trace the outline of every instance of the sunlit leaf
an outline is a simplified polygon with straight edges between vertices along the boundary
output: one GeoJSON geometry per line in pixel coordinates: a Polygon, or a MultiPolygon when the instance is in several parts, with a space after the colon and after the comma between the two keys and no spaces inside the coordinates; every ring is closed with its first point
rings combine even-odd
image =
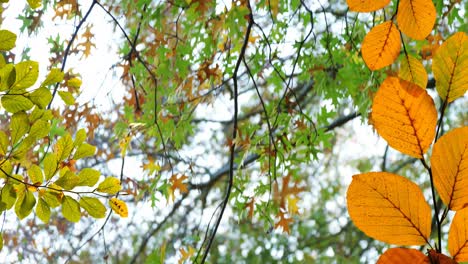
{"type": "Polygon", "coordinates": [[[448,249],[451,255],[455,260],[459,262],[468,261],[468,208],[463,209],[456,212],[451,224],[449,232],[448,241],[448,249]]]}
{"type": "Polygon", "coordinates": [[[16,34],[13,33],[7,30],[0,30],[0,51],[8,51],[14,48],[15,46],[16,40],[17,38],[16,34]]]}
{"type": "Polygon", "coordinates": [[[34,184],[40,184],[43,182],[44,178],[43,173],[41,169],[38,165],[34,164],[32,164],[30,168],[29,168],[27,172],[31,182],[34,184]]]}
{"type": "Polygon", "coordinates": [[[74,156],[72,157],[76,160],[94,155],[96,152],[96,147],[86,143],[82,143],[75,152],[74,156]]]}
{"type": "Polygon", "coordinates": [[[47,136],[49,132],[51,127],[50,123],[43,120],[37,120],[37,121],[33,123],[29,132],[29,136],[33,137],[35,139],[43,138],[43,137],[47,136]]]}
{"type": "Polygon", "coordinates": [[[80,206],[86,211],[87,211],[89,215],[95,218],[101,218],[105,217],[106,213],[106,209],[105,207],[99,199],[91,197],[82,197],[79,201],[80,206]]]}
{"type": "Polygon", "coordinates": [[[36,214],[40,220],[47,224],[49,221],[51,213],[49,205],[46,203],[44,199],[40,198],[38,199],[38,203],[36,207],[36,214]]]}
{"type": "Polygon", "coordinates": [[[64,196],[62,199],[62,213],[65,218],[71,222],[77,222],[80,220],[81,216],[80,208],[79,204],[76,200],[69,196],[64,196]]]}
{"type": "Polygon", "coordinates": [[[120,180],[116,178],[112,177],[106,177],[104,181],[99,184],[97,190],[99,192],[110,194],[115,194],[119,191],[121,190],[120,180]]]}
{"type": "Polygon", "coordinates": [[[58,163],[56,155],[53,153],[48,153],[45,157],[43,162],[44,166],[44,172],[46,181],[47,180],[51,179],[55,174],[58,168],[58,163]]]}
{"type": "Polygon", "coordinates": [[[381,85],[374,98],[372,108],[371,121],[378,134],[384,138],[391,147],[401,152],[416,158],[421,158],[428,150],[435,136],[437,119],[437,111],[432,99],[425,90],[414,84],[394,77],[388,77],[381,85]]]}
{"type": "Polygon", "coordinates": [[[20,220],[23,219],[29,215],[32,211],[36,202],[36,200],[34,194],[26,189],[24,185],[20,185],[23,187],[18,190],[17,191],[17,195],[18,197],[15,206],[15,212],[17,216],[20,220]]]}
{"type": "Polygon", "coordinates": [[[3,188],[2,187],[1,197],[1,201],[6,204],[6,209],[11,209],[15,203],[17,199],[17,193],[12,184],[5,184],[3,188]]]}
{"type": "Polygon", "coordinates": [[[468,76],[467,72],[468,66],[468,36],[462,32],[458,32],[445,41],[437,50],[436,54],[434,55],[432,67],[435,79],[436,79],[436,88],[439,95],[442,99],[451,102],[465,94],[468,88],[468,76]]]}
{"type": "Polygon", "coordinates": [[[356,226],[368,236],[387,243],[398,245],[423,245],[428,243],[431,230],[431,209],[424,197],[420,188],[415,184],[409,180],[401,176],[385,172],[372,172],[352,176],[354,177],[347,191],[347,199],[348,211],[352,220],[356,226]]]}
{"type": "Polygon", "coordinates": [[[8,95],[3,95],[1,98],[1,104],[6,111],[11,113],[15,113],[21,111],[25,111],[31,109],[34,105],[32,101],[26,97],[22,95],[18,95],[6,94],[8,95]]]}
{"type": "Polygon", "coordinates": [[[54,149],[58,159],[58,161],[62,161],[68,158],[70,155],[73,149],[73,141],[70,134],[68,133],[67,133],[61,137],[57,142],[55,145],[54,149]]]}
{"type": "Polygon", "coordinates": [[[431,158],[432,172],[435,186],[443,202],[452,210],[459,210],[467,206],[468,206],[468,191],[466,183],[468,180],[468,126],[457,128],[442,136],[436,143],[433,148],[433,152],[431,158]]]}
{"type": "Polygon", "coordinates": [[[57,68],[53,68],[49,73],[46,78],[42,83],[41,86],[46,86],[50,85],[55,84],[62,81],[64,77],[64,74],[61,70],[57,68]]]}
{"type": "Polygon", "coordinates": [[[402,79],[413,83],[425,89],[427,85],[428,75],[421,61],[410,55],[404,56],[401,62],[400,69],[398,77],[402,79]]]}
{"type": "Polygon", "coordinates": [[[398,26],[401,31],[408,36],[414,39],[421,40],[425,39],[429,35],[433,28],[435,23],[436,17],[436,12],[435,7],[432,1],[422,0],[400,0],[399,3],[397,17],[398,26]]]}
{"type": "MultiPolygon", "coordinates": [[[[76,133],[74,142],[73,146],[75,147],[79,147],[86,139],[87,135],[86,134],[86,130],[84,129],[79,129],[76,133]]],[[[75,155],[76,157],[76,154],[75,155]]]]}
{"type": "Polygon", "coordinates": [[[36,105],[43,109],[49,104],[52,98],[52,94],[51,94],[50,90],[44,87],[40,87],[32,92],[29,96],[29,99],[36,105]]]}
{"type": "Polygon", "coordinates": [[[38,78],[39,70],[39,66],[37,62],[33,61],[24,61],[15,65],[16,75],[15,82],[12,87],[12,89],[23,89],[28,88],[35,84],[38,78]]]}
{"type": "MultiPolygon", "coordinates": [[[[9,139],[5,132],[1,130],[0,131],[0,155],[5,155],[8,151],[9,143],[9,139]]],[[[1,175],[1,171],[0,173],[1,175]]]]}
{"type": "Polygon", "coordinates": [[[423,264],[428,257],[418,250],[414,249],[406,248],[390,248],[383,253],[378,259],[377,264],[397,264],[406,263],[423,264]]]}
{"type": "Polygon", "coordinates": [[[11,119],[10,130],[10,135],[12,144],[14,145],[28,132],[30,127],[28,117],[26,113],[24,112],[18,112],[13,115],[11,119]]]}
{"type": "Polygon", "coordinates": [[[376,11],[383,8],[389,4],[391,0],[347,0],[347,3],[351,11],[360,12],[371,12],[376,11]]]}
{"type": "Polygon", "coordinates": [[[41,198],[46,202],[48,206],[54,208],[60,206],[61,203],[59,198],[60,194],[53,191],[48,190],[41,194],[41,198]]]}
{"type": "Polygon", "coordinates": [[[58,93],[62,100],[68,105],[73,105],[75,103],[75,99],[71,92],[65,91],[58,91],[58,93]]]}
{"type": "Polygon", "coordinates": [[[80,180],[81,179],[72,172],[73,171],[68,170],[67,172],[56,181],[55,180],[55,184],[61,187],[65,190],[70,190],[77,186],[79,184],[80,180]]]}
{"type": "Polygon", "coordinates": [[[116,198],[111,198],[109,201],[109,205],[110,205],[113,211],[119,215],[124,218],[128,216],[128,209],[126,203],[116,198]]]}
{"type": "Polygon", "coordinates": [[[393,63],[397,58],[400,52],[401,47],[401,43],[399,31],[396,27],[391,21],[388,21],[383,23],[372,28],[370,32],[366,35],[363,41],[361,50],[363,59],[368,67],[372,70],[377,70],[389,65],[393,63]]]}
{"type": "Polygon", "coordinates": [[[100,177],[100,172],[94,169],[89,168],[86,168],[82,169],[78,175],[78,176],[80,180],[78,184],[80,186],[86,186],[93,187],[98,181],[100,177]]]}
{"type": "Polygon", "coordinates": [[[27,0],[28,3],[31,8],[34,9],[38,8],[42,5],[42,1],[40,0],[27,0]]]}

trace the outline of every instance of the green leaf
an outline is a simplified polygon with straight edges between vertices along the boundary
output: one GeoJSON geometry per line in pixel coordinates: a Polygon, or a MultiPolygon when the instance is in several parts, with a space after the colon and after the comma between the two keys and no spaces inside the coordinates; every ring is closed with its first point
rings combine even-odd
{"type": "Polygon", "coordinates": [[[60,69],[56,68],[52,68],[50,72],[46,78],[42,83],[41,86],[45,86],[53,84],[55,84],[62,81],[64,77],[64,74],[60,69]]]}
{"type": "Polygon", "coordinates": [[[12,144],[14,145],[29,131],[30,127],[28,117],[26,113],[22,111],[14,114],[11,119],[10,130],[10,135],[12,144]]]}
{"type": "Polygon", "coordinates": [[[75,103],[75,99],[71,93],[67,91],[58,91],[58,93],[61,98],[65,103],[65,104],[69,105],[73,105],[75,103]]]}
{"type": "Polygon", "coordinates": [[[9,141],[8,137],[4,131],[0,130],[0,155],[6,155],[6,154],[8,151],[9,141]]]}
{"type": "Polygon", "coordinates": [[[37,62],[33,61],[24,61],[15,65],[16,75],[15,82],[12,87],[12,89],[23,89],[28,88],[35,84],[38,78],[39,70],[39,66],[37,62]]]}
{"type": "Polygon", "coordinates": [[[17,194],[12,184],[5,184],[3,188],[2,187],[1,197],[1,201],[6,204],[6,209],[11,209],[15,203],[16,202],[17,194]]]}
{"type": "Polygon", "coordinates": [[[1,103],[4,108],[7,112],[14,113],[21,111],[25,111],[30,109],[35,105],[28,98],[23,95],[12,94],[8,94],[1,97],[1,103]]]}
{"type": "Polygon", "coordinates": [[[5,91],[9,89],[13,84],[15,82],[16,74],[15,68],[13,64],[6,64],[5,66],[0,69],[0,80],[1,78],[0,87],[0,91],[5,91]]]}
{"type": "Polygon", "coordinates": [[[18,197],[17,201],[15,205],[15,212],[19,219],[21,220],[28,216],[32,211],[36,202],[36,200],[34,194],[26,189],[23,185],[19,185],[23,187],[21,189],[17,191],[18,193],[18,197]]]}
{"type": "Polygon", "coordinates": [[[69,196],[64,196],[62,200],[62,213],[65,218],[71,222],[78,222],[80,219],[81,215],[79,203],[76,200],[69,196]]]}
{"type": "Polygon", "coordinates": [[[98,193],[99,192],[110,194],[115,194],[122,189],[121,188],[121,187],[119,179],[112,177],[106,177],[104,181],[100,183],[97,189],[98,193]]]}
{"type": "Polygon", "coordinates": [[[42,138],[47,136],[50,130],[50,126],[51,127],[49,122],[42,120],[37,120],[31,127],[29,134],[29,136],[30,136],[36,139],[42,138]]]}
{"type": "Polygon", "coordinates": [[[82,197],[79,202],[80,206],[85,210],[87,211],[89,215],[95,218],[101,218],[105,217],[106,213],[106,208],[98,198],[86,197],[82,197]]]}
{"type": "Polygon", "coordinates": [[[94,169],[89,168],[85,168],[83,169],[82,169],[78,175],[78,176],[80,180],[78,184],[78,186],[86,186],[93,187],[98,181],[100,177],[101,173],[98,171],[94,169]]]}
{"type": "Polygon", "coordinates": [[[85,141],[87,136],[86,133],[85,129],[82,128],[77,131],[75,136],[74,147],[78,147],[85,141]]]}
{"type": "Polygon", "coordinates": [[[38,165],[34,164],[32,164],[30,168],[29,168],[27,172],[31,182],[36,185],[37,184],[42,184],[42,183],[44,179],[43,173],[41,169],[38,165]]]}
{"type": "Polygon", "coordinates": [[[41,4],[41,0],[27,0],[27,1],[29,5],[32,9],[35,9],[40,7],[42,3],[41,4]]]}
{"type": "Polygon", "coordinates": [[[68,170],[65,174],[56,181],[55,180],[55,184],[61,187],[66,190],[70,190],[77,186],[80,180],[81,179],[72,172],[73,171],[68,170]]]}
{"type": "Polygon", "coordinates": [[[0,252],[3,248],[3,242],[4,244],[3,239],[3,233],[0,233],[0,252]]]}
{"type": "Polygon", "coordinates": [[[67,86],[75,88],[80,88],[80,87],[82,83],[83,82],[79,79],[75,77],[70,79],[67,82],[67,86]]]}
{"type": "Polygon", "coordinates": [[[0,169],[1,167],[0,173],[0,177],[5,179],[10,175],[11,175],[13,170],[13,166],[11,164],[10,160],[7,159],[7,160],[2,161],[0,164],[0,169]]]}
{"type": "Polygon", "coordinates": [[[96,147],[86,143],[84,143],[79,146],[74,155],[73,159],[77,160],[82,158],[87,157],[94,155],[96,151],[96,147]]]}
{"type": "Polygon", "coordinates": [[[73,149],[73,141],[71,135],[67,133],[61,137],[57,142],[54,148],[56,154],[59,162],[64,160],[68,158],[70,155],[73,149]]]}
{"type": "Polygon", "coordinates": [[[41,195],[41,197],[48,205],[50,207],[54,208],[60,206],[60,201],[58,196],[61,194],[49,190],[47,191],[41,195]]]}
{"type": "Polygon", "coordinates": [[[52,96],[50,90],[44,87],[40,87],[34,91],[29,95],[29,99],[36,105],[40,108],[43,109],[51,102],[52,96]]]}
{"type": "Polygon", "coordinates": [[[15,43],[17,38],[16,34],[13,33],[7,30],[0,30],[0,51],[8,51],[14,48],[15,47],[15,43]]]}
{"type": "Polygon", "coordinates": [[[44,168],[45,179],[48,180],[52,178],[55,174],[57,170],[58,166],[58,163],[56,155],[53,153],[48,153],[45,157],[43,162],[44,168]]]}
{"type": "Polygon", "coordinates": [[[48,223],[50,219],[51,211],[49,206],[45,200],[41,198],[39,198],[38,201],[38,203],[36,207],[36,214],[40,220],[47,224],[48,223]]]}

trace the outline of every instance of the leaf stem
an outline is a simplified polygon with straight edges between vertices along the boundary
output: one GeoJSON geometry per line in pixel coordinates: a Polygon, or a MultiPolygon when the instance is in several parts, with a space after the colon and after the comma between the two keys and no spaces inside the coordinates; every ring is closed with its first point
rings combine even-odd
{"type": "Polygon", "coordinates": [[[432,195],[433,204],[435,212],[435,218],[437,226],[437,230],[438,242],[436,247],[436,251],[441,254],[441,247],[442,249],[441,242],[441,221],[439,217],[439,209],[437,205],[436,196],[435,190],[434,187],[433,177],[431,169],[428,165],[423,156],[420,160],[428,172],[430,176],[431,189],[432,195]]]}

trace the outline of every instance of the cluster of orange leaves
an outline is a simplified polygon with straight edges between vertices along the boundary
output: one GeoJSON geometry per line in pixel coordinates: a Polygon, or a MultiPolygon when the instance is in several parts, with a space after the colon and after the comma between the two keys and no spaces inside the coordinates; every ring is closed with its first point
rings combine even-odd
{"type": "MultiPolygon", "coordinates": [[[[372,112],[369,120],[380,136],[384,138],[391,147],[405,154],[421,160],[430,171],[431,180],[446,208],[442,215],[435,216],[439,221],[446,218],[449,210],[456,211],[448,235],[448,250],[452,258],[441,253],[441,247],[433,249],[430,243],[432,218],[431,209],[418,185],[402,176],[386,172],[372,172],[355,175],[347,192],[348,211],[352,220],[357,227],[372,238],[391,244],[403,246],[422,245],[427,244],[431,248],[426,255],[416,249],[402,248],[393,248],[386,251],[378,260],[377,264],[406,263],[455,263],[468,260],[468,190],[465,183],[468,179],[468,126],[456,128],[437,140],[436,131],[438,114],[433,100],[425,89],[428,75],[422,63],[405,52],[405,57],[401,63],[398,77],[390,76],[386,78],[373,98],[372,112]],[[424,156],[432,145],[431,168],[426,164],[424,156]]],[[[436,17],[435,9],[432,1],[416,0],[400,0],[397,15],[398,29],[392,19],[374,27],[366,36],[362,44],[362,56],[368,67],[372,70],[380,69],[393,63],[399,55],[401,46],[400,31],[414,39],[421,40],[427,37],[432,30],[436,17]]],[[[428,37],[430,45],[427,57],[433,57],[432,70],[436,83],[436,89],[444,104],[448,104],[458,98],[463,97],[468,88],[468,35],[459,31],[440,45],[441,35],[428,37]]],[[[391,1],[348,0],[349,9],[360,12],[372,12],[384,7],[391,1]]]]}

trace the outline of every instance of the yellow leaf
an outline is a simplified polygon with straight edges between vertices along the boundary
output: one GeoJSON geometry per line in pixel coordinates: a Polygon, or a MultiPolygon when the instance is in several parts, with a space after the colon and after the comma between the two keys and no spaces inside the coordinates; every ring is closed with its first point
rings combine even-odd
{"type": "Polygon", "coordinates": [[[297,203],[299,200],[298,198],[292,195],[290,195],[287,197],[288,207],[288,211],[291,215],[300,213],[298,208],[297,203]]]}
{"type": "Polygon", "coordinates": [[[468,261],[468,228],[467,230],[468,224],[468,208],[467,208],[457,211],[452,221],[449,232],[448,241],[448,249],[451,255],[455,260],[459,262],[468,261]]]}
{"type": "Polygon", "coordinates": [[[398,25],[400,30],[408,36],[414,39],[421,40],[425,39],[429,35],[433,28],[435,23],[436,17],[436,12],[435,7],[432,1],[424,0],[400,0],[398,8],[397,19],[398,25]]]}
{"type": "Polygon", "coordinates": [[[128,210],[127,206],[125,202],[116,198],[111,198],[109,201],[109,203],[113,211],[118,214],[123,218],[128,217],[128,210]]]}
{"type": "Polygon", "coordinates": [[[361,50],[362,56],[367,66],[372,70],[378,70],[393,63],[397,58],[400,52],[401,44],[400,33],[392,21],[388,21],[372,28],[370,32],[365,37],[363,41],[361,50]]]}
{"type": "Polygon", "coordinates": [[[389,264],[412,263],[418,263],[422,264],[425,260],[428,257],[421,252],[415,249],[405,248],[393,248],[386,250],[379,258],[376,264],[389,264]]]}
{"type": "Polygon", "coordinates": [[[435,55],[434,55],[432,68],[436,82],[436,88],[439,95],[443,100],[447,100],[447,102],[451,102],[465,94],[468,88],[468,36],[462,32],[458,32],[445,41],[438,49],[435,55]]]}
{"type": "Polygon", "coordinates": [[[371,12],[376,11],[387,6],[390,2],[390,0],[347,0],[347,3],[351,11],[360,12],[371,12]]]}
{"type": "Polygon", "coordinates": [[[188,249],[188,251],[185,250],[185,248],[180,248],[179,250],[182,256],[181,257],[178,262],[180,264],[185,262],[183,261],[190,259],[190,257],[194,255],[195,253],[195,249],[193,247],[189,246],[188,249]]]}
{"type": "Polygon", "coordinates": [[[380,136],[384,138],[391,147],[401,152],[416,158],[421,158],[428,149],[434,139],[437,120],[437,112],[432,98],[428,95],[427,91],[412,83],[393,77],[388,77],[381,85],[374,98],[372,108],[371,121],[380,136]]]}
{"type": "Polygon", "coordinates": [[[421,190],[416,184],[401,176],[385,172],[371,172],[352,176],[354,177],[347,191],[347,199],[348,211],[352,220],[356,226],[368,236],[387,243],[398,245],[422,245],[428,243],[431,230],[431,208],[425,200],[421,190]]]}
{"type": "Polygon", "coordinates": [[[401,62],[400,69],[398,77],[405,80],[413,83],[419,86],[424,89],[426,88],[428,79],[428,75],[421,61],[410,55],[404,56],[401,62]]]}
{"type": "Polygon", "coordinates": [[[433,173],[434,184],[443,202],[452,210],[460,210],[468,205],[468,191],[466,187],[466,183],[468,180],[468,126],[455,129],[440,138],[433,147],[433,152],[431,157],[432,175],[433,173]]]}

